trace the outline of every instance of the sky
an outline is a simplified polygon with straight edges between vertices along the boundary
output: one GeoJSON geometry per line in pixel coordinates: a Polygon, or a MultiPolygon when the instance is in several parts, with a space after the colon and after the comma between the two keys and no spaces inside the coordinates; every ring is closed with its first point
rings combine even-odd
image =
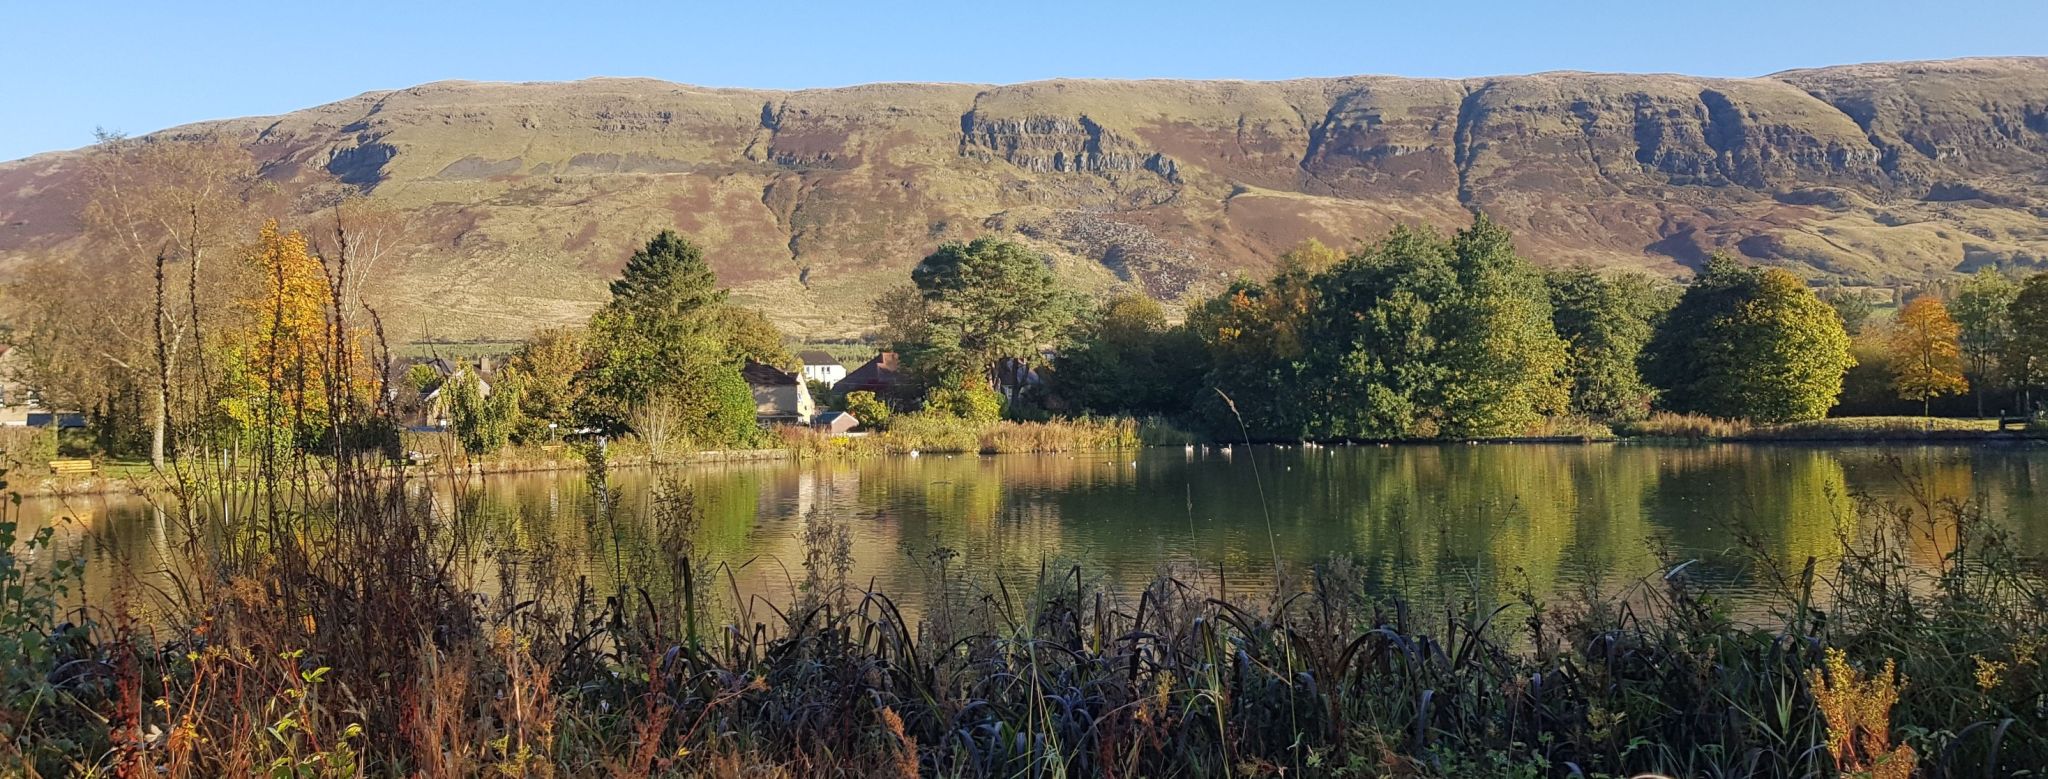
{"type": "Polygon", "coordinates": [[[193,121],[288,112],[372,91],[447,79],[519,81],[638,75],[709,86],[801,89],[882,81],[1016,82],[1059,77],[1276,79],[1357,74],[1458,77],[1568,70],[1756,76],[1791,68],[1873,61],[2048,53],[2048,0],[1721,0],[1717,2],[1513,0],[1293,2],[991,0],[936,2],[631,3],[428,0],[341,3],[0,0],[0,161],[89,144],[96,128],[139,134],[193,121]]]}

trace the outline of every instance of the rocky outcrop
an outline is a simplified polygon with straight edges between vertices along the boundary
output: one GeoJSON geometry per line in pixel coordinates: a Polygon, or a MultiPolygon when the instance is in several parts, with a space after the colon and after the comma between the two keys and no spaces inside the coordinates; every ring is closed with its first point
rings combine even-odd
{"type": "MultiPolygon", "coordinates": [[[[1003,86],[893,84],[792,92],[710,89],[628,78],[549,84],[442,83],[367,95],[278,117],[220,121],[165,132],[220,134],[248,145],[283,189],[348,183],[411,215],[416,229],[383,281],[388,317],[400,334],[511,335],[588,311],[633,244],[659,228],[676,227],[707,243],[722,278],[799,334],[850,335],[864,327],[870,298],[939,242],[997,233],[1036,245],[1079,288],[1130,286],[1173,300],[1208,293],[1239,272],[1262,273],[1281,250],[1307,237],[1342,246],[1404,222],[1456,227],[1477,209],[1515,229],[1520,250],[1542,263],[1590,263],[1682,277],[1711,251],[1730,251],[1812,277],[1879,283],[1995,267],[2043,267],[2048,239],[2048,59],[2014,58],[1843,66],[1743,79],[1565,73],[1459,80],[1364,77],[1273,82],[1059,81],[1003,86]]],[[[76,153],[56,153],[0,165],[0,275],[40,256],[78,252],[76,153]]]]}

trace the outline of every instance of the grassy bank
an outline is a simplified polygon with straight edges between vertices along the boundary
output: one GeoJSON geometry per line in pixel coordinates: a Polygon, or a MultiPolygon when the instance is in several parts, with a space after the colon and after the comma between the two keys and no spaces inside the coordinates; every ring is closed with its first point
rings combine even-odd
{"type": "Polygon", "coordinates": [[[1932,417],[1839,417],[1775,425],[1761,425],[1742,420],[1657,412],[1642,420],[1617,424],[1616,433],[1625,438],[1707,441],[1903,442],[1976,442],[2048,439],[2048,430],[2036,425],[2024,430],[2012,429],[2001,432],[1995,419],[1967,419],[1932,417]]]}
{"type": "MultiPolygon", "coordinates": [[[[456,554],[480,531],[473,500],[435,507],[415,499],[407,473],[340,468],[316,499],[345,522],[258,501],[235,524],[210,526],[209,544],[175,548],[194,573],[171,592],[116,587],[112,602],[62,609],[77,573],[44,535],[1,539],[17,552],[0,560],[0,774],[166,776],[1597,776],[1901,776],[1908,765],[1929,776],[2007,776],[2048,763],[2048,596],[2035,569],[1975,507],[1924,502],[1867,506],[1842,560],[1776,560],[1753,544],[1752,577],[1776,595],[1765,611],[1737,616],[1677,559],[1658,578],[1565,602],[1415,609],[1394,592],[1374,591],[1356,560],[1283,571],[1270,589],[1226,592],[1196,569],[1165,570],[1139,593],[1103,588],[1083,569],[1045,569],[1033,581],[990,583],[958,569],[945,549],[929,554],[923,613],[909,618],[890,596],[848,582],[847,519],[814,512],[805,522],[796,594],[776,601],[744,597],[691,544],[698,508],[687,481],[666,478],[652,493],[659,559],[636,561],[629,588],[596,592],[570,569],[494,563],[456,554]],[[147,606],[169,617],[150,624],[131,616],[147,606]]],[[[607,470],[594,467],[592,524],[610,516],[607,470]]]]}

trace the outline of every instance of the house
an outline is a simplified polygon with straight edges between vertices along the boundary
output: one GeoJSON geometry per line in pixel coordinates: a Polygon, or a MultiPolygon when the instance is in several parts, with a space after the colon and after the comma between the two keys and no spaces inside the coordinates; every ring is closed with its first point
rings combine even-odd
{"type": "Polygon", "coordinates": [[[414,431],[429,432],[443,429],[451,411],[445,391],[450,379],[466,371],[475,375],[480,396],[488,398],[492,391],[488,358],[480,359],[475,367],[462,362],[438,357],[426,357],[396,360],[387,388],[388,398],[398,408],[405,427],[414,431]]]}
{"type": "Polygon", "coordinates": [[[83,413],[71,412],[41,411],[28,411],[25,415],[24,424],[28,427],[55,427],[59,429],[76,429],[86,427],[87,423],[86,417],[83,413]]]}
{"type": "Polygon", "coordinates": [[[842,363],[831,355],[820,350],[806,350],[797,354],[797,358],[803,363],[802,372],[804,380],[820,382],[830,388],[844,378],[847,373],[842,363]]]}
{"type": "Polygon", "coordinates": [[[805,382],[796,375],[765,364],[748,361],[742,369],[742,375],[750,386],[756,406],[757,421],[763,425],[784,424],[810,424],[817,410],[805,382]]]}
{"type": "MultiPolygon", "coordinates": [[[[455,373],[443,378],[435,387],[420,396],[419,415],[413,422],[412,427],[419,429],[438,429],[446,426],[444,420],[448,419],[451,412],[448,395],[443,391],[449,388],[449,379],[454,378],[455,373]]],[[[479,398],[489,398],[492,392],[492,387],[486,379],[479,375],[475,377],[479,398]]]]}
{"type": "Polygon", "coordinates": [[[1023,360],[1012,357],[1005,357],[998,360],[994,372],[997,389],[1007,398],[1014,399],[1025,392],[1043,385],[1044,379],[1039,370],[1023,360]]]}
{"type": "Polygon", "coordinates": [[[904,379],[898,356],[895,352],[883,352],[846,375],[833,387],[840,392],[847,393],[862,391],[871,392],[880,397],[890,397],[896,394],[904,379]]]}
{"type": "Polygon", "coordinates": [[[843,411],[828,411],[818,416],[813,423],[815,427],[823,432],[833,435],[842,435],[850,432],[860,425],[860,420],[850,413],[843,411]]]}

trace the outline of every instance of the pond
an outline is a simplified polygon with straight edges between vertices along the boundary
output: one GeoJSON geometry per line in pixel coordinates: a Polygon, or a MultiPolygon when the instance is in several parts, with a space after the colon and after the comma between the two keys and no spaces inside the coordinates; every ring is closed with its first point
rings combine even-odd
{"type": "MultiPolygon", "coordinates": [[[[610,521],[596,519],[591,483],[578,470],[491,476],[456,491],[429,487],[440,506],[466,505],[476,519],[475,560],[551,568],[604,592],[612,582],[666,570],[653,486],[665,479],[690,486],[697,558],[733,571],[714,575],[719,587],[782,602],[803,575],[806,526],[836,522],[851,552],[849,580],[916,603],[941,562],[977,586],[1029,587],[1039,572],[1077,566],[1113,589],[1135,591],[1168,565],[1222,579],[1232,588],[1263,586],[1273,577],[1275,559],[1296,568],[1340,556],[1353,560],[1352,571],[1384,592],[1506,603],[1523,592],[1556,599],[1597,587],[1607,591],[1655,575],[1669,562],[1698,559],[1690,568],[1737,598],[1755,598],[1763,585],[1742,549],[1760,550],[1792,564],[1839,554],[1844,533],[1856,531],[1859,500],[1908,504],[1970,502],[2012,531],[2024,553],[2048,557],[2048,447],[1830,447],[1779,445],[1666,446],[1617,444],[1153,449],[1124,454],[938,455],[845,462],[770,462],[676,469],[618,469],[610,477],[616,506],[610,521]]],[[[131,495],[25,499],[21,510],[30,527],[66,515],[62,537],[90,555],[87,597],[106,598],[113,572],[124,567],[147,580],[170,569],[177,532],[148,501],[131,495]]],[[[1930,566],[1941,555],[1945,531],[1938,528],[1911,551],[1930,566]]]]}

